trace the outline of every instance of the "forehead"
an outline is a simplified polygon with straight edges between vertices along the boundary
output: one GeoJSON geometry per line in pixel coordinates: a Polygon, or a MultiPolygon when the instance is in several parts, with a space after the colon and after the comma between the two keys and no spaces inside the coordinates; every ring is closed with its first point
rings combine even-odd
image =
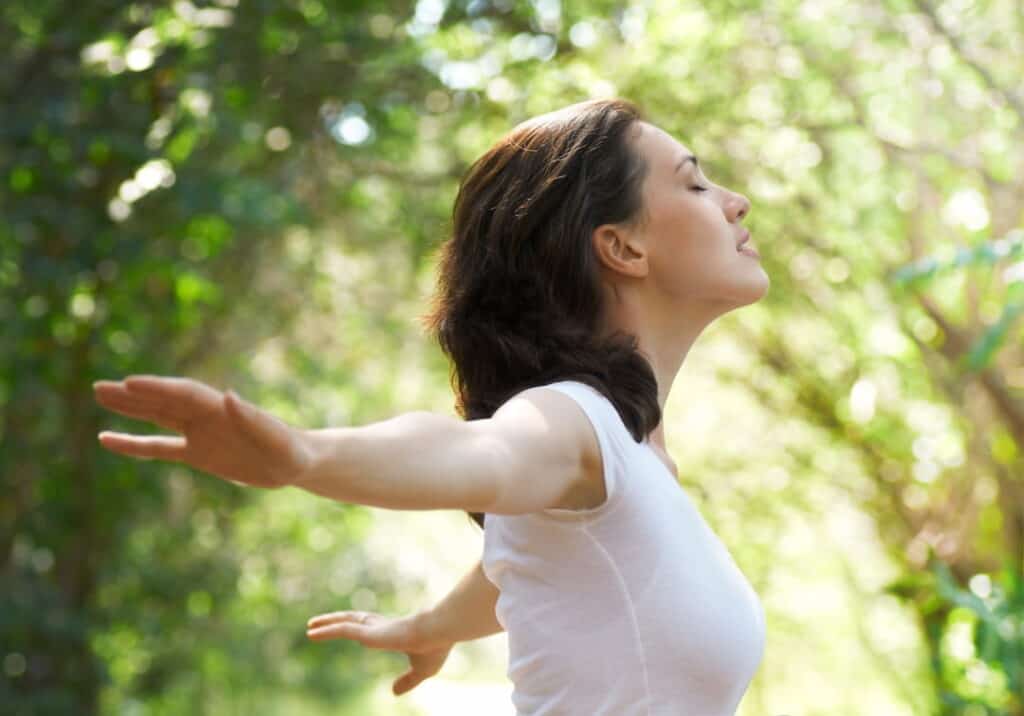
{"type": "MultiPolygon", "coordinates": [[[[664,130],[657,126],[646,122],[639,122],[641,129],[638,138],[638,147],[645,156],[652,168],[669,173],[673,172],[681,157],[694,153],[689,148],[664,130]]],[[[691,162],[685,166],[692,166],[691,162]]]]}

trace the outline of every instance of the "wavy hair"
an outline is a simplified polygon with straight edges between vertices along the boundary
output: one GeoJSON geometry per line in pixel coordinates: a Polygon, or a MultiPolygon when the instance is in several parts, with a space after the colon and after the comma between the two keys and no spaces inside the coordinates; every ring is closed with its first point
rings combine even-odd
{"type": "MultiPolygon", "coordinates": [[[[640,188],[649,166],[629,142],[628,132],[642,119],[640,108],[624,99],[597,99],[578,103],[520,122],[471,165],[463,177],[454,203],[452,234],[439,248],[437,287],[428,311],[419,318],[451,362],[451,381],[459,416],[466,420],[488,418],[508,399],[526,388],[560,380],[576,380],[592,386],[611,401],[634,439],[639,443],[661,420],[656,378],[648,360],[638,351],[636,336],[620,331],[600,336],[603,314],[599,263],[592,246],[592,233],[601,224],[641,225],[646,219],[640,188]]],[[[485,514],[467,511],[467,515],[483,529],[485,514]]]]}

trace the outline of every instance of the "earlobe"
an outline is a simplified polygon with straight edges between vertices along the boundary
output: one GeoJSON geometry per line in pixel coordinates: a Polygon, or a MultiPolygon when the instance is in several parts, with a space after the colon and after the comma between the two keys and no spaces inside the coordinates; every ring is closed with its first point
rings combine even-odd
{"type": "Polygon", "coordinates": [[[635,252],[630,247],[630,259],[624,265],[624,269],[631,275],[640,278],[644,277],[648,274],[649,268],[649,264],[648,255],[644,252],[635,252]]]}

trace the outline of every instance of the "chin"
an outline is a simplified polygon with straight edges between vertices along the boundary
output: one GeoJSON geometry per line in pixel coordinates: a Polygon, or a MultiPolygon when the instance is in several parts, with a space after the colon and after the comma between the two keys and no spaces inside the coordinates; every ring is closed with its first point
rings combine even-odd
{"type": "Polygon", "coordinates": [[[737,293],[742,301],[741,305],[745,305],[756,302],[762,298],[767,294],[770,287],[770,277],[759,265],[757,271],[752,273],[749,277],[738,289],[737,293]]]}
{"type": "Polygon", "coordinates": [[[763,280],[760,282],[757,290],[751,302],[752,303],[757,301],[764,297],[768,292],[770,288],[770,279],[767,273],[762,270],[763,280]]]}
{"type": "Polygon", "coordinates": [[[729,299],[730,310],[753,304],[760,300],[767,294],[770,287],[770,280],[767,274],[762,269],[758,278],[752,278],[742,284],[734,286],[729,299]]]}

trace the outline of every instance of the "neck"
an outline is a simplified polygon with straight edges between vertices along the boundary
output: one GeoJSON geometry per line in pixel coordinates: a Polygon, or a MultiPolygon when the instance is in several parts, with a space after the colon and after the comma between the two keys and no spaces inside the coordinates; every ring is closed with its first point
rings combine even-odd
{"type": "Polygon", "coordinates": [[[637,336],[638,350],[651,364],[658,386],[658,402],[663,418],[647,437],[650,443],[666,450],[664,431],[664,409],[672,386],[691,347],[704,329],[724,311],[707,308],[703,310],[675,311],[673,315],[660,315],[636,309],[636,304],[628,302],[609,303],[605,326],[606,331],[621,331],[637,336]]]}

